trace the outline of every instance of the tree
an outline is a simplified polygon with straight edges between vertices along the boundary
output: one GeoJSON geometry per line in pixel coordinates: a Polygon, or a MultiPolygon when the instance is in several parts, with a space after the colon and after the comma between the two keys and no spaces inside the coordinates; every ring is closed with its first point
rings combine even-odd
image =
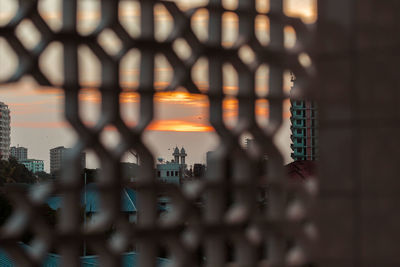
{"type": "Polygon", "coordinates": [[[11,157],[10,157],[8,161],[4,160],[0,160],[0,185],[4,184],[5,183],[26,183],[30,184],[35,183],[37,179],[36,178],[31,171],[30,171],[22,164],[18,163],[18,162],[15,158],[11,157]]]}
{"type": "Polygon", "coordinates": [[[37,178],[40,182],[44,182],[47,181],[52,180],[52,175],[46,172],[43,171],[35,173],[37,177],[37,178]]]}

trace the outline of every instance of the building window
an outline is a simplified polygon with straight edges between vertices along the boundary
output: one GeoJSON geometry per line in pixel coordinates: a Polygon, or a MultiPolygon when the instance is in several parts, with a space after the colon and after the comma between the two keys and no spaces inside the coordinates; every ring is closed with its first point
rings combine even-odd
{"type": "Polygon", "coordinates": [[[175,176],[178,176],[179,175],[178,171],[175,171],[175,176]]]}
{"type": "Polygon", "coordinates": [[[167,176],[169,176],[169,171],[167,171],[167,176]]]}
{"type": "Polygon", "coordinates": [[[159,170],[157,173],[158,178],[159,177],[161,176],[161,172],[159,170]]]}

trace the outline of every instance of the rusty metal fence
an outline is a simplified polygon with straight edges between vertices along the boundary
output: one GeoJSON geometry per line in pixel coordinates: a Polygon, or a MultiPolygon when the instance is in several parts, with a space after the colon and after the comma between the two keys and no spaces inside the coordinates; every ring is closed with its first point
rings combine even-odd
{"type": "MultiPolygon", "coordinates": [[[[20,0],[17,13],[7,24],[0,27],[0,37],[4,38],[18,57],[18,68],[6,83],[16,82],[26,75],[31,75],[40,85],[55,86],[40,70],[39,57],[51,42],[61,42],[63,49],[63,81],[61,86],[65,97],[65,117],[78,136],[73,155],[68,158],[60,179],[53,184],[38,188],[34,187],[27,192],[17,190],[11,194],[16,204],[13,215],[1,230],[0,246],[19,266],[39,266],[51,248],[55,248],[60,255],[63,266],[80,266],[81,248],[83,241],[98,255],[102,266],[118,266],[122,264],[121,254],[135,248],[139,256],[138,266],[155,266],[159,248],[163,248],[174,266],[301,266],[317,258],[326,266],[360,266],[362,255],[361,230],[347,230],[345,223],[339,223],[340,237],[330,234],[334,225],[326,219],[341,212],[333,206],[338,202],[355,225],[361,222],[362,207],[357,204],[361,193],[359,189],[362,173],[357,173],[347,160],[342,173],[335,171],[336,162],[340,161],[338,150],[341,140],[348,145],[351,162],[361,165],[364,161],[353,151],[360,151],[349,138],[360,129],[345,122],[358,122],[359,116],[347,121],[351,104],[361,98],[349,87],[360,86],[356,83],[355,51],[367,43],[370,32],[362,30],[362,14],[368,14],[368,8],[381,7],[392,15],[397,9],[387,1],[383,4],[370,1],[362,7],[351,1],[320,1],[319,12],[318,48],[314,44],[315,31],[299,19],[288,17],[283,12],[283,0],[271,0],[269,11],[263,12],[256,9],[256,0],[239,0],[236,9],[232,10],[238,17],[238,38],[229,48],[222,44],[222,15],[227,12],[221,0],[211,0],[203,6],[185,10],[180,9],[175,2],[150,0],[136,1],[140,6],[139,36],[131,36],[119,21],[119,0],[101,0],[100,24],[91,33],[83,35],[77,29],[77,0],[62,0],[62,27],[57,31],[51,29],[38,12],[38,1],[20,0]],[[154,171],[154,157],[142,141],[142,134],[153,118],[155,87],[155,56],[162,54],[173,68],[173,79],[163,91],[172,91],[184,86],[190,93],[207,95],[209,102],[210,123],[220,138],[218,148],[213,154],[204,181],[181,188],[158,183],[154,171]],[[321,248],[337,247],[337,254],[329,248],[319,254],[312,253],[310,244],[317,235],[310,213],[316,188],[313,182],[302,185],[288,184],[281,155],[273,140],[282,122],[283,101],[288,98],[283,88],[283,77],[286,70],[296,74],[296,97],[311,96],[318,76],[321,113],[322,211],[320,220],[323,236],[321,248]],[[80,82],[78,48],[83,45],[88,46],[101,63],[101,82],[98,87],[101,97],[101,117],[95,126],[87,126],[80,116],[79,94],[83,86],[80,82]],[[95,224],[84,226],[82,222],[80,200],[84,182],[81,178],[80,153],[86,150],[93,150],[103,167],[98,181],[102,211],[95,224]],[[238,124],[233,128],[226,128],[223,118],[223,66],[226,62],[231,64],[238,74],[238,124]],[[132,48],[140,52],[139,83],[135,90],[121,87],[120,68],[121,60],[132,48]],[[127,125],[121,117],[119,99],[121,91],[134,91],[140,95],[139,123],[134,127],[127,125]],[[53,230],[38,214],[39,207],[51,194],[62,194],[63,204],[57,227],[53,230]],[[120,212],[122,187],[131,187],[138,191],[138,223],[130,223],[120,212]],[[139,178],[135,183],[121,179],[120,158],[129,150],[137,151],[141,159],[139,178]],[[173,18],[173,30],[163,41],[155,38],[154,7],[161,4],[173,18]],[[27,49],[15,33],[18,26],[23,20],[30,20],[42,36],[33,49],[27,49]],[[208,61],[208,90],[200,90],[192,76],[192,68],[201,57],[208,61]],[[121,50],[115,54],[109,54],[99,43],[98,38],[105,29],[112,31],[121,40],[121,50]],[[201,40],[191,28],[191,19],[199,9],[206,10],[208,15],[207,37],[201,40]],[[261,97],[256,93],[255,73],[263,63],[269,66],[269,94],[261,97]],[[260,14],[269,18],[270,42],[264,45],[255,36],[255,20],[260,14]],[[269,102],[269,121],[267,129],[258,125],[255,113],[255,103],[259,98],[269,102]],[[121,137],[119,145],[112,149],[103,144],[99,138],[107,125],[117,129],[121,137]],[[171,198],[173,208],[167,218],[160,218],[157,212],[157,197],[162,191],[171,198]],[[245,152],[240,145],[240,137],[247,132],[254,137],[257,150],[245,152]],[[190,57],[181,58],[172,47],[178,39],[186,41],[191,51],[190,57]],[[284,45],[284,26],[292,26],[297,36],[295,45],[289,48],[284,45]],[[33,232],[32,250],[24,250],[18,242],[27,228],[33,232]],[[267,173],[258,172],[256,166],[266,153],[269,157],[267,173]],[[242,48],[250,49],[255,56],[249,61],[239,55],[242,48]],[[313,61],[304,63],[304,57],[317,55],[318,75],[313,61]],[[260,196],[267,194],[267,205],[260,205],[260,196]],[[353,178],[332,183],[337,177],[346,177],[354,174],[353,178]],[[362,35],[357,46],[353,33],[362,35]],[[354,194],[354,198],[347,198],[344,193],[354,194]],[[344,237],[347,232],[352,237],[350,241],[344,237]],[[348,251],[339,249],[341,242],[348,251]],[[353,181],[347,189],[347,181],[353,181]]],[[[384,33],[396,26],[396,18],[386,20],[378,16],[377,21],[384,33]]],[[[380,48],[393,45],[384,38],[380,48]]],[[[351,114],[361,114],[361,108],[351,114]]],[[[380,115],[391,112],[384,109],[380,115]]]]}

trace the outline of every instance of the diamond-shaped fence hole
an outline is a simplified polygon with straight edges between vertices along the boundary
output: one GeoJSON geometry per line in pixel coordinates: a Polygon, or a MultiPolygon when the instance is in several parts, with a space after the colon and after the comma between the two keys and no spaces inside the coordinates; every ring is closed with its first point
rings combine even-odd
{"type": "Polygon", "coordinates": [[[154,17],[155,21],[154,25],[155,39],[161,42],[165,40],[169,35],[172,32],[174,24],[173,18],[169,12],[167,10],[162,4],[156,4],[154,7],[154,17]]]}
{"type": "Polygon", "coordinates": [[[255,111],[256,121],[258,125],[262,128],[263,128],[267,127],[269,119],[269,101],[265,99],[257,99],[255,105],[255,111]]]}
{"type": "Polygon", "coordinates": [[[300,55],[299,53],[298,59],[300,64],[304,67],[310,67],[312,65],[312,61],[310,57],[307,53],[301,53],[300,55]]]}
{"type": "Polygon", "coordinates": [[[101,164],[100,159],[96,152],[91,149],[87,149],[86,151],[85,149],[85,164],[86,182],[87,184],[96,182],[98,178],[98,176],[101,170],[101,164]]]}
{"type": "Polygon", "coordinates": [[[223,90],[225,95],[235,96],[238,92],[238,74],[234,68],[231,64],[227,63],[223,65],[223,90]]]}
{"type": "Polygon", "coordinates": [[[4,0],[0,1],[0,26],[6,25],[16,14],[18,10],[18,1],[10,0],[4,0]]]}
{"type": "Polygon", "coordinates": [[[108,28],[104,30],[103,30],[98,37],[98,42],[109,55],[116,55],[121,50],[123,46],[122,42],[115,33],[115,32],[108,28]]]}
{"type": "Polygon", "coordinates": [[[270,40],[270,22],[267,16],[263,15],[257,15],[255,19],[255,35],[257,39],[261,44],[265,46],[269,44],[270,40]]]}
{"type": "Polygon", "coordinates": [[[256,3],[256,11],[260,13],[265,13],[269,12],[270,8],[270,1],[261,0],[257,0],[256,3]]]}
{"type": "Polygon", "coordinates": [[[243,132],[239,137],[239,142],[242,148],[247,149],[252,149],[257,146],[255,142],[255,140],[253,136],[250,132],[243,132]]]}
{"type": "Polygon", "coordinates": [[[201,8],[195,12],[191,18],[191,26],[193,31],[197,37],[200,41],[205,42],[208,38],[208,31],[209,17],[209,13],[207,9],[203,8],[201,8]]]}
{"type": "Polygon", "coordinates": [[[78,58],[79,82],[82,87],[91,88],[98,87],[101,83],[101,63],[97,56],[93,52],[89,47],[85,45],[81,45],[78,49],[78,58]]]}
{"type": "Polygon", "coordinates": [[[53,31],[59,31],[62,27],[62,0],[39,0],[38,5],[38,11],[40,15],[43,19],[53,31]]]}
{"type": "Polygon", "coordinates": [[[77,30],[80,34],[85,35],[89,34],[98,27],[99,23],[100,23],[102,14],[101,13],[101,1],[97,0],[77,0],[77,30]]]}
{"type": "Polygon", "coordinates": [[[196,84],[200,91],[205,93],[208,91],[209,87],[208,65],[208,61],[207,58],[203,57],[199,59],[198,59],[192,68],[191,73],[192,79],[195,84],[196,84]]]}
{"type": "Polygon", "coordinates": [[[284,0],[284,14],[289,17],[292,17],[301,18],[304,23],[314,23],[317,19],[317,1],[315,0],[302,1],[290,0],[284,0]]]}
{"type": "Polygon", "coordinates": [[[238,105],[239,103],[237,97],[228,96],[226,97],[225,97],[222,104],[223,104],[223,119],[224,123],[227,128],[233,128],[237,125],[238,119],[238,105]]]}
{"type": "Polygon", "coordinates": [[[0,81],[4,81],[8,79],[14,74],[17,69],[18,65],[18,57],[17,55],[6,40],[5,38],[0,38],[0,60],[1,64],[0,71],[0,81]]]}
{"type": "Polygon", "coordinates": [[[261,64],[257,69],[255,74],[256,92],[257,97],[263,98],[267,97],[268,92],[269,76],[269,66],[265,64],[261,64]]]}
{"type": "Polygon", "coordinates": [[[192,50],[190,46],[185,39],[181,38],[179,38],[173,42],[173,48],[175,52],[182,60],[186,60],[187,59],[191,56],[192,52],[192,50]]]}
{"type": "Polygon", "coordinates": [[[289,49],[294,47],[296,43],[296,34],[295,29],[291,26],[285,26],[284,29],[284,45],[286,49],[289,49]]]}
{"type": "Polygon", "coordinates": [[[235,42],[237,39],[239,34],[238,32],[239,26],[238,28],[239,18],[234,12],[224,12],[222,16],[222,36],[221,45],[227,48],[231,47],[235,42]]]}
{"type": "Polygon", "coordinates": [[[138,1],[128,1],[124,0],[119,2],[119,20],[121,24],[131,37],[136,38],[140,36],[141,31],[140,26],[141,28],[141,24],[140,15],[141,17],[140,2],[138,1]]]}
{"type": "Polygon", "coordinates": [[[40,42],[42,37],[40,33],[34,25],[30,20],[24,19],[17,27],[15,31],[16,35],[25,47],[26,49],[31,50],[40,42]]]}
{"type": "Polygon", "coordinates": [[[122,92],[120,95],[120,113],[123,120],[128,127],[132,127],[136,126],[139,120],[140,114],[139,107],[140,109],[140,94],[130,91],[125,91],[127,92],[122,92]]]}
{"type": "Polygon", "coordinates": [[[131,49],[124,55],[120,62],[120,86],[126,90],[136,90],[139,84],[140,72],[140,67],[141,55],[139,50],[137,49],[131,49]]]}
{"type": "Polygon", "coordinates": [[[101,94],[97,89],[91,88],[85,88],[80,90],[79,95],[79,115],[84,124],[89,127],[93,127],[99,120],[101,116],[101,102],[102,98],[101,94]]]}
{"type": "Polygon", "coordinates": [[[123,179],[128,182],[133,182],[137,181],[138,173],[139,175],[140,156],[136,150],[132,149],[127,150],[121,159],[121,163],[123,179]]]}
{"type": "Polygon", "coordinates": [[[157,54],[155,58],[155,85],[154,83],[155,90],[160,91],[166,88],[171,82],[173,77],[173,73],[174,71],[172,67],[169,63],[165,56],[161,54],[157,54]]]}
{"type": "Polygon", "coordinates": [[[285,70],[283,74],[283,93],[289,94],[293,85],[292,76],[292,72],[289,70],[285,70]]]}
{"type": "Polygon", "coordinates": [[[225,9],[230,10],[235,10],[238,6],[238,0],[222,0],[222,4],[225,9]]]}
{"type": "Polygon", "coordinates": [[[51,42],[43,52],[40,57],[39,62],[39,66],[44,75],[48,78],[53,85],[60,86],[64,83],[64,78],[63,69],[64,71],[63,62],[63,45],[59,42],[51,42]]]}
{"type": "Polygon", "coordinates": [[[112,150],[116,148],[120,142],[121,142],[122,138],[118,130],[115,126],[111,125],[107,125],[103,130],[100,135],[100,140],[103,145],[110,150],[112,150]]]}
{"type": "MultiPolygon", "coordinates": [[[[275,145],[281,152],[282,155],[290,155],[287,152],[288,148],[288,144],[292,143],[291,142],[290,137],[291,130],[290,132],[291,123],[289,117],[288,111],[290,107],[290,103],[288,100],[284,102],[284,118],[281,124],[273,138],[273,141],[275,145]]],[[[268,128],[275,130],[275,126],[270,124],[269,122],[268,128]]],[[[287,163],[289,159],[285,156],[285,160],[287,163]]],[[[274,119],[272,117],[271,115],[270,122],[274,119]]]]}
{"type": "Polygon", "coordinates": [[[249,65],[254,62],[256,58],[254,52],[249,46],[245,45],[241,47],[238,52],[240,59],[245,63],[249,65]]]}

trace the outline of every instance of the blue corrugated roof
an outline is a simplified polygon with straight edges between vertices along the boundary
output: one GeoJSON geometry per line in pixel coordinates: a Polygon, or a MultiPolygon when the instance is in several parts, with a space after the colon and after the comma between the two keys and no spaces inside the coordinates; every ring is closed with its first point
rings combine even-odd
{"type": "MultiPolygon", "coordinates": [[[[122,258],[122,267],[133,267],[137,266],[138,254],[135,252],[131,252],[127,253],[121,254],[122,258]]],[[[49,253],[42,265],[42,267],[57,267],[60,265],[61,257],[60,255],[49,253]]],[[[92,256],[87,256],[81,257],[81,267],[90,267],[99,266],[99,258],[96,254],[92,256]]],[[[4,251],[0,249],[0,267],[15,267],[16,265],[8,256],[4,251]]],[[[157,258],[157,267],[165,267],[171,261],[164,258],[157,258]]],[[[25,245],[21,245],[27,249],[30,249],[30,247],[25,245]]]]}
{"type": "MultiPolygon", "coordinates": [[[[88,184],[86,187],[86,213],[93,212],[99,212],[100,210],[99,194],[95,184],[88,184]]],[[[136,192],[128,188],[124,188],[121,195],[121,211],[126,212],[137,212],[136,205],[136,192]]],[[[54,210],[56,210],[61,207],[62,201],[62,196],[56,196],[50,197],[47,201],[47,205],[54,210]]],[[[82,206],[85,206],[85,195],[83,191],[81,201],[82,206]]]]}

